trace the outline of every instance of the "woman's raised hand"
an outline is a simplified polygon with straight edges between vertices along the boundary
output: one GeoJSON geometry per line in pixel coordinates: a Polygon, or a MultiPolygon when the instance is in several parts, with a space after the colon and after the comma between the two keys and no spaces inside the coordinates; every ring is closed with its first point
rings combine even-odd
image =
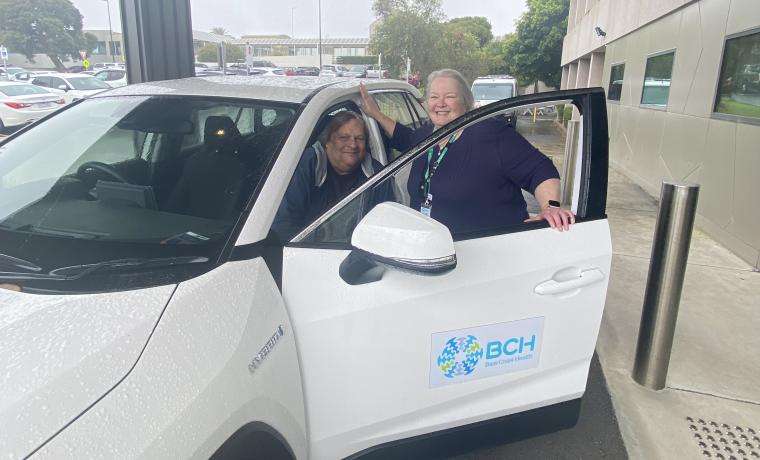
{"type": "Polygon", "coordinates": [[[366,87],[364,83],[360,83],[360,92],[362,99],[362,110],[369,116],[377,120],[383,117],[383,115],[377,103],[374,99],[368,92],[366,87]]]}

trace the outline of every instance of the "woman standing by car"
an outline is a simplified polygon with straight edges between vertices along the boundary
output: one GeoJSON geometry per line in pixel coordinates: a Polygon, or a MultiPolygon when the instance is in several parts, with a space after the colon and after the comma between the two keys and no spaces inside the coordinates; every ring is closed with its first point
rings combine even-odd
{"type": "MultiPolygon", "coordinates": [[[[520,223],[527,220],[546,220],[553,229],[566,230],[575,222],[573,213],[559,207],[560,186],[559,175],[551,160],[536,149],[516,131],[499,120],[492,118],[455,133],[420,157],[413,164],[407,185],[412,207],[446,225],[453,234],[491,229],[520,223]],[[540,215],[530,219],[521,189],[527,190],[535,196],[541,207],[540,215]]],[[[429,136],[433,130],[438,129],[463,115],[474,107],[474,98],[464,77],[456,70],[444,69],[432,73],[428,78],[426,99],[428,111],[432,124],[413,130],[384,115],[377,104],[362,84],[363,111],[377,121],[388,135],[394,148],[404,151],[429,136]]]]}

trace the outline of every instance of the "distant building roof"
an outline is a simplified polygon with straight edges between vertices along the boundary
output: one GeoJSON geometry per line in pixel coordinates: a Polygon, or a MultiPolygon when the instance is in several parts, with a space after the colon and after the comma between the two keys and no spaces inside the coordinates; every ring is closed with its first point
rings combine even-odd
{"type": "MultiPolygon", "coordinates": [[[[232,41],[233,44],[244,45],[244,44],[261,45],[272,45],[270,46],[283,45],[291,46],[298,45],[318,45],[319,41],[317,38],[291,38],[287,39],[277,38],[265,38],[245,37],[232,41]]],[[[369,46],[370,41],[369,38],[322,38],[322,46],[369,46]]]]}
{"type": "MultiPolygon", "coordinates": [[[[228,43],[236,41],[234,37],[205,32],[197,30],[193,30],[193,40],[197,41],[213,43],[217,43],[226,42],[228,43]]],[[[101,38],[109,35],[109,29],[87,29],[83,32],[91,33],[101,38]]],[[[114,31],[113,34],[115,40],[120,40],[122,37],[122,33],[114,31]]]]}
{"type": "Polygon", "coordinates": [[[235,41],[234,37],[224,35],[220,35],[196,30],[193,30],[193,38],[195,41],[199,41],[212,43],[233,42],[235,41]]]}

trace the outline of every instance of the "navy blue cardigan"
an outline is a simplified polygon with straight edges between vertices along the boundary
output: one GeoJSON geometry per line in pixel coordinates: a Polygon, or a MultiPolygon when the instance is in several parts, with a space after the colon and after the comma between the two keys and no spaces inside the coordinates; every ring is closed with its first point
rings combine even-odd
{"type": "MultiPolygon", "coordinates": [[[[528,218],[527,206],[520,189],[534,193],[537,186],[548,179],[559,178],[558,172],[551,160],[534,147],[522,136],[500,119],[488,119],[465,129],[459,139],[449,146],[449,150],[431,181],[430,192],[433,196],[431,217],[446,225],[453,234],[492,229],[518,224],[528,218]]],[[[431,135],[433,129],[430,125],[413,130],[397,122],[391,143],[398,151],[405,151],[431,135]]],[[[427,155],[423,154],[413,162],[407,186],[411,199],[410,207],[419,210],[423,201],[423,194],[420,190],[427,165],[427,155]]],[[[437,147],[432,161],[438,156],[437,147]]]]}

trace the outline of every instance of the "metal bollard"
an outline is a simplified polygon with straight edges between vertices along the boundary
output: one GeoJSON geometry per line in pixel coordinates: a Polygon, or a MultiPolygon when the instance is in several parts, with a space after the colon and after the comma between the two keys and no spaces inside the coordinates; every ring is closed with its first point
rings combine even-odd
{"type": "Polygon", "coordinates": [[[699,185],[685,184],[663,181],[659,208],[647,281],[632,377],[639,384],[650,389],[661,390],[665,388],[667,374],[686,268],[689,249],[698,200],[699,185]]]}

